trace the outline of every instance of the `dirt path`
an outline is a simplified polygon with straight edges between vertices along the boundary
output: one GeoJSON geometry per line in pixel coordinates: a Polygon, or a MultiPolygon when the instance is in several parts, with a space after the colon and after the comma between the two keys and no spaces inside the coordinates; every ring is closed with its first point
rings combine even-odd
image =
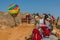
{"type": "Polygon", "coordinates": [[[25,24],[20,24],[18,27],[10,28],[2,30],[0,30],[0,40],[25,40],[25,37],[29,37],[32,33],[33,28],[34,30],[34,25],[32,24],[27,24],[23,23],[25,24]]]}

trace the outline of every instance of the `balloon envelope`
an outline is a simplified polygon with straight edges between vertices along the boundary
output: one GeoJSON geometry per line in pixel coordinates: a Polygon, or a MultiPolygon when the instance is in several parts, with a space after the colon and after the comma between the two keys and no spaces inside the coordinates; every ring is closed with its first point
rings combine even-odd
{"type": "Polygon", "coordinates": [[[19,6],[15,4],[11,4],[8,8],[9,13],[13,16],[16,16],[20,10],[19,6]]]}

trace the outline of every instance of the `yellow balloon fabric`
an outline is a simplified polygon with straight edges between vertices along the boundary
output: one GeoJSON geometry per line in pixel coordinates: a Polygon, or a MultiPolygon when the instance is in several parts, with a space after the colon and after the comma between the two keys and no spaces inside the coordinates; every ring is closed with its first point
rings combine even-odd
{"type": "Polygon", "coordinates": [[[13,14],[14,13],[18,13],[18,10],[9,10],[9,13],[13,14]]]}

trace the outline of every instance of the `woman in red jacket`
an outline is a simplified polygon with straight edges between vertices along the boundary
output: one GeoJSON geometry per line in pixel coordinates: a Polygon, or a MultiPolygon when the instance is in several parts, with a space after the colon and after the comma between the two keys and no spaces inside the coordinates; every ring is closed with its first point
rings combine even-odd
{"type": "Polygon", "coordinates": [[[39,30],[38,29],[34,29],[33,32],[33,36],[32,40],[41,40],[42,39],[42,35],[41,35],[39,30]]]}

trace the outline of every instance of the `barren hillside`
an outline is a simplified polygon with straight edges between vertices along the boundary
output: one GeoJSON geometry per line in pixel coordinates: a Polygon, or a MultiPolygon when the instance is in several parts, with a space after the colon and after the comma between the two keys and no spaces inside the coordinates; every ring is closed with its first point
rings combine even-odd
{"type": "MultiPolygon", "coordinates": [[[[4,26],[6,27],[9,26],[9,27],[14,26],[15,23],[13,17],[7,12],[1,12],[0,10],[0,28],[4,26]]],[[[15,19],[16,20],[16,24],[19,25],[21,21],[21,19],[22,13],[19,13],[15,19]]]]}
{"type": "MultiPolygon", "coordinates": [[[[20,12],[15,19],[18,26],[16,27],[14,27],[14,21],[12,16],[7,12],[1,12],[0,10],[0,40],[25,40],[26,36],[28,39],[32,33],[32,32],[35,27],[35,25],[31,24],[22,23],[21,25],[21,20],[23,16],[24,19],[25,16],[26,15],[20,12]],[[12,27],[14,28],[11,28],[12,27]]],[[[60,39],[60,29],[57,29],[55,25],[53,29],[56,30],[56,34],[60,39]]],[[[60,19],[58,22],[59,26],[60,24],[60,19]]],[[[30,21],[33,22],[33,21],[34,20],[30,21]]]]}

